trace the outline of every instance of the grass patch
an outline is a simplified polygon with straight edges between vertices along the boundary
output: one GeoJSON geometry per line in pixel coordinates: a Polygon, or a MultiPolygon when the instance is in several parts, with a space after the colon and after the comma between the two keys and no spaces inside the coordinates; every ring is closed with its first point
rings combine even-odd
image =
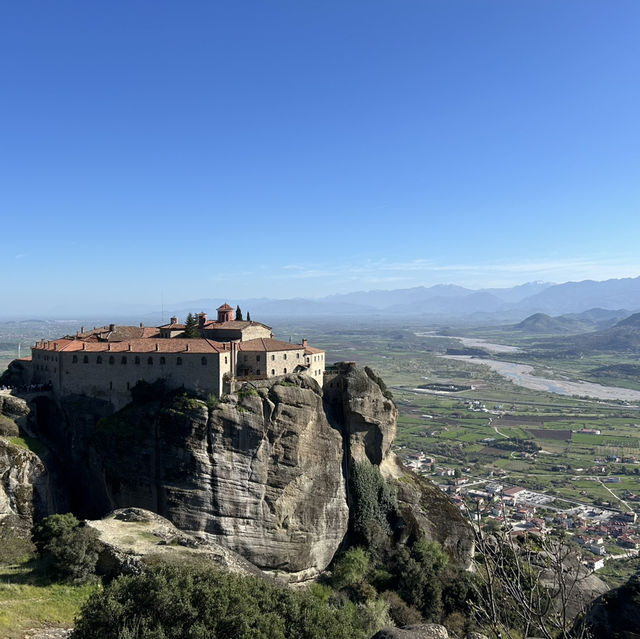
{"type": "Polygon", "coordinates": [[[9,437],[8,440],[11,444],[30,451],[39,456],[44,454],[47,449],[39,440],[28,436],[18,436],[14,437],[9,437]]]}
{"type": "Polygon", "coordinates": [[[47,625],[65,627],[71,626],[82,605],[93,591],[99,587],[97,583],[79,586],[51,582],[44,573],[44,565],[38,561],[26,559],[20,563],[8,566],[0,566],[0,636],[6,639],[22,639],[26,630],[47,625]]]}

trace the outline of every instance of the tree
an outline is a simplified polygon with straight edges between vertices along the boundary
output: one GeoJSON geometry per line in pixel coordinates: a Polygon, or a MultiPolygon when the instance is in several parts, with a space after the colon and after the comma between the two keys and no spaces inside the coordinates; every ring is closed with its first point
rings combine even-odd
{"type": "Polygon", "coordinates": [[[245,321],[251,322],[251,319],[250,312],[247,312],[247,320],[245,321]]]}
{"type": "Polygon", "coordinates": [[[183,334],[183,338],[196,338],[200,337],[197,318],[194,314],[190,313],[187,316],[185,323],[185,330],[183,334]]]}
{"type": "Polygon", "coordinates": [[[239,305],[238,305],[236,309],[235,315],[235,319],[238,321],[243,321],[243,318],[242,311],[239,305]]]}
{"type": "MultiPolygon", "coordinates": [[[[579,592],[581,582],[588,577],[588,572],[582,567],[578,557],[562,537],[554,538],[547,536],[517,539],[512,536],[510,530],[486,531],[475,525],[476,555],[479,564],[478,579],[475,587],[478,604],[474,606],[474,615],[480,625],[491,630],[496,637],[513,639],[517,637],[534,635],[550,639],[580,639],[588,636],[583,620],[584,607],[580,600],[579,592]]],[[[481,519],[478,511],[476,522],[481,519]]]]}
{"type": "Polygon", "coordinates": [[[99,548],[98,535],[94,529],[84,526],[70,513],[53,515],[46,518],[32,529],[32,537],[40,556],[49,561],[53,572],[57,577],[77,583],[86,581],[93,576],[98,557],[99,548]]]}

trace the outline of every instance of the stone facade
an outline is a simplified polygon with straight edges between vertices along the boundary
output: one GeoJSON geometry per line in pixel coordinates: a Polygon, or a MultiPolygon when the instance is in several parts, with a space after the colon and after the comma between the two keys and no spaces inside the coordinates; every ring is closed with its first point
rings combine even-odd
{"type": "Polygon", "coordinates": [[[171,318],[171,324],[156,328],[130,327],[113,325],[51,341],[41,341],[32,348],[32,384],[50,384],[56,395],[82,394],[107,400],[119,409],[131,400],[130,390],[141,380],[151,383],[163,379],[173,388],[183,387],[202,396],[213,394],[219,397],[225,390],[225,379],[242,378],[268,378],[298,372],[306,372],[322,386],[324,369],[324,352],[308,346],[305,339],[301,345],[274,340],[271,328],[257,322],[234,321],[232,312],[225,310],[216,322],[206,322],[206,316],[200,318],[200,332],[203,338],[187,339],[182,337],[177,318],[171,318]],[[217,336],[217,340],[205,338],[213,334],[217,336]]]}

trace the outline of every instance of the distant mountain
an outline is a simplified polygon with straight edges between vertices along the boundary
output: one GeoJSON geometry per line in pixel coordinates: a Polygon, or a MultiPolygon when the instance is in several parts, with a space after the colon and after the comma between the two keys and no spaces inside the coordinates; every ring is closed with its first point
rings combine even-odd
{"type": "Polygon", "coordinates": [[[575,334],[607,329],[617,324],[621,318],[627,317],[630,313],[620,310],[612,311],[601,309],[590,309],[581,313],[568,314],[552,317],[544,313],[535,313],[514,326],[505,328],[531,334],[545,334],[549,335],[564,334],[575,334]]]}
{"type": "MultiPolygon", "coordinates": [[[[240,300],[202,299],[171,305],[172,309],[181,314],[198,309],[214,314],[216,307],[226,301],[234,305],[239,304],[244,311],[250,311],[254,319],[315,316],[354,317],[379,317],[410,316],[432,320],[467,320],[475,316],[488,323],[519,321],[539,312],[551,317],[565,315],[568,320],[579,320],[575,327],[576,332],[611,326],[621,317],[619,309],[640,310],[640,277],[600,281],[569,282],[562,284],[532,282],[509,288],[491,288],[475,290],[453,285],[422,286],[403,289],[362,291],[317,298],[274,299],[258,298],[240,300]],[[586,312],[592,313],[592,317],[572,317],[586,312]]],[[[571,332],[571,323],[566,321],[562,332],[571,332]]]]}
{"type": "Polygon", "coordinates": [[[627,327],[640,328],[640,313],[636,313],[623,320],[619,321],[616,325],[616,327],[627,327]]]}
{"type": "Polygon", "coordinates": [[[514,328],[519,331],[530,334],[552,334],[578,332],[581,327],[579,320],[574,320],[562,317],[552,317],[543,313],[535,313],[516,325],[514,328]]]}
{"type": "Polygon", "coordinates": [[[613,279],[603,281],[597,281],[587,280],[579,282],[569,282],[552,286],[523,300],[519,305],[522,310],[529,309],[533,312],[544,312],[556,315],[567,313],[579,313],[585,310],[596,307],[610,310],[623,308],[640,309],[640,277],[635,278],[613,279]]]}

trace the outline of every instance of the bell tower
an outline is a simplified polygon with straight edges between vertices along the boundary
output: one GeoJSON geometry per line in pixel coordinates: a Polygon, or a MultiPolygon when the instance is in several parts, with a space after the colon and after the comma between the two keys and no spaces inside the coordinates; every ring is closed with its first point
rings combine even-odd
{"type": "Polygon", "coordinates": [[[234,311],[232,307],[226,303],[221,306],[217,308],[218,317],[217,318],[217,323],[222,323],[234,320],[234,311]]]}

